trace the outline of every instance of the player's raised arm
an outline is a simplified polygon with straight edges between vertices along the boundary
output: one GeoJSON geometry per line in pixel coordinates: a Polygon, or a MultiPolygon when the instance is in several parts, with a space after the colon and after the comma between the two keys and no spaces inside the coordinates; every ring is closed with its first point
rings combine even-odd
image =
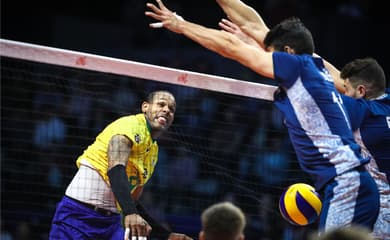
{"type": "Polygon", "coordinates": [[[334,81],[335,86],[338,92],[342,93],[343,95],[345,92],[345,88],[344,81],[341,77],[340,74],[340,70],[338,69],[333,65],[329,62],[324,59],[323,59],[325,67],[326,67],[332,77],[334,81]]]}
{"type": "MultiPolygon", "coordinates": [[[[345,88],[344,81],[341,77],[340,74],[340,70],[335,67],[334,65],[324,59],[323,58],[324,65],[327,70],[332,77],[334,81],[334,84],[338,92],[342,93],[343,95],[345,92],[345,88]]],[[[321,57],[318,54],[314,53],[313,56],[317,57],[321,57]]]]}
{"type": "Polygon", "coordinates": [[[154,28],[159,27],[164,27],[171,31],[182,34],[203,46],[204,47],[217,53],[223,56],[237,61],[263,76],[269,78],[273,78],[273,69],[272,54],[266,51],[262,48],[252,46],[242,41],[237,37],[232,34],[227,32],[209,28],[187,21],[168,9],[162,2],[161,0],[157,0],[158,6],[148,2],[147,7],[152,11],[146,11],[145,15],[161,22],[151,23],[150,27],[154,28]]]}
{"type": "Polygon", "coordinates": [[[216,0],[217,2],[231,21],[237,25],[241,30],[247,34],[264,48],[263,41],[269,29],[260,15],[251,7],[243,2],[239,0],[216,0]]]}
{"type": "Polygon", "coordinates": [[[239,26],[227,19],[222,18],[218,25],[222,28],[221,29],[227,32],[229,32],[235,35],[240,39],[246,43],[256,47],[262,47],[258,42],[251,37],[249,36],[241,30],[239,26]]]}

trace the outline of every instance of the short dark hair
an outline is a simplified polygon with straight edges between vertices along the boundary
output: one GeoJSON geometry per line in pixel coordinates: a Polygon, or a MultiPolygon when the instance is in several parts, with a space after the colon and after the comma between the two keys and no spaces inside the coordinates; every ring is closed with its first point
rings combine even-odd
{"type": "Polygon", "coordinates": [[[172,95],[174,98],[174,96],[170,91],[166,90],[155,90],[157,91],[150,92],[146,98],[146,100],[145,101],[149,103],[152,103],[154,99],[154,97],[158,94],[162,93],[166,93],[172,95]]]}
{"type": "Polygon", "coordinates": [[[359,85],[364,85],[366,88],[366,97],[369,98],[383,94],[385,92],[386,84],[386,79],[385,74],[382,68],[376,60],[370,57],[356,59],[346,64],[342,69],[339,76],[343,79],[348,79],[352,87],[355,88],[359,85]]]}
{"type": "Polygon", "coordinates": [[[284,47],[287,46],[293,48],[296,54],[314,54],[315,48],[313,38],[311,33],[306,27],[300,19],[296,17],[292,17],[284,20],[275,26],[267,33],[265,37],[264,42],[265,47],[274,47],[275,51],[284,51],[284,47]]]}

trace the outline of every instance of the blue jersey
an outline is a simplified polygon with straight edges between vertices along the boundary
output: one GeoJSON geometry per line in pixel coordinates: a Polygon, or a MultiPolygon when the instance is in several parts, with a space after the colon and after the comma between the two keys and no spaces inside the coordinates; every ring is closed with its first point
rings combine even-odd
{"type": "Polygon", "coordinates": [[[380,171],[387,175],[387,181],[390,182],[390,99],[389,90],[388,88],[385,95],[373,100],[357,99],[351,98],[347,96],[343,96],[343,101],[350,117],[351,125],[357,141],[361,141],[362,150],[363,154],[371,155],[375,161],[380,171]]]}
{"type": "Polygon", "coordinates": [[[360,154],[360,147],[354,140],[347,114],[340,95],[335,88],[333,81],[323,65],[322,59],[313,57],[309,55],[293,55],[283,52],[273,52],[274,77],[280,84],[279,90],[275,95],[274,101],[276,105],[284,114],[286,125],[301,168],[312,177],[316,189],[319,190],[328,182],[336,176],[355,168],[368,162],[369,158],[363,158],[360,154]]]}

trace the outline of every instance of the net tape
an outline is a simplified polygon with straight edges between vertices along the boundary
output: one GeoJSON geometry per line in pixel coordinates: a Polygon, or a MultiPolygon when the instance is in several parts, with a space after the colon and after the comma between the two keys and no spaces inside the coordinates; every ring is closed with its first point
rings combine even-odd
{"type": "Polygon", "coordinates": [[[114,58],[81,52],[62,49],[4,39],[0,39],[0,55],[6,57],[69,67],[102,72],[127,76],[173,84],[226,93],[255,98],[272,101],[276,87],[271,85],[251,82],[213,75],[165,67],[133,61],[114,58]]]}

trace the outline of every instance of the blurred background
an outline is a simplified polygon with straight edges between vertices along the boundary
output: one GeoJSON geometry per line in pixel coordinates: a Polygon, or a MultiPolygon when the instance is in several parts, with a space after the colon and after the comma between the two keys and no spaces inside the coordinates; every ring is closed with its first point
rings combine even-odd
{"type": "MultiPolygon", "coordinates": [[[[1,239],[46,239],[56,204],[62,197],[67,185],[76,171],[75,160],[106,124],[121,116],[139,112],[141,101],[150,91],[161,88],[171,90],[177,97],[178,108],[174,124],[168,134],[160,140],[160,159],[152,179],[146,186],[142,201],[154,217],[172,229],[196,237],[200,227],[199,215],[204,208],[215,202],[225,200],[235,202],[244,210],[248,220],[246,232],[247,240],[285,240],[304,239],[316,229],[316,223],[303,228],[290,225],[279,215],[278,202],[280,194],[290,183],[311,181],[299,169],[280,113],[267,101],[109,74],[17,60],[2,57],[1,65],[1,239]]],[[[233,62],[203,48],[182,36],[160,29],[151,29],[147,26],[152,20],[144,16],[146,0],[103,0],[38,1],[2,0],[1,5],[1,38],[159,65],[269,84],[274,83],[233,62]]],[[[339,68],[352,59],[370,56],[376,58],[389,77],[389,61],[386,57],[389,26],[382,1],[354,0],[334,1],[283,0],[247,1],[258,11],[270,27],[287,17],[299,16],[312,32],[316,43],[316,52],[339,68]]],[[[224,15],[215,1],[188,1],[166,0],[164,4],[185,18],[209,27],[218,28],[217,23],[224,15]]]]}
{"type": "MultiPolygon", "coordinates": [[[[113,0],[109,1],[98,0],[92,1],[84,0],[48,1],[2,0],[1,5],[1,38],[16,40],[62,48],[134,60],[139,58],[133,54],[133,50],[142,50],[155,52],[159,54],[168,49],[180,50],[187,49],[200,49],[200,47],[183,37],[162,29],[153,30],[147,26],[152,20],[144,16],[145,6],[148,1],[142,0],[113,0]]],[[[383,1],[375,0],[339,0],[321,1],[299,0],[247,0],[245,2],[256,9],[264,18],[267,25],[271,27],[286,17],[297,16],[301,18],[313,33],[316,45],[316,52],[340,68],[349,61],[355,58],[370,56],[376,58],[385,70],[388,76],[389,60],[385,58],[386,48],[389,38],[386,33],[389,29],[389,23],[386,18],[386,8],[383,1]]],[[[189,20],[211,27],[218,28],[217,23],[224,15],[214,0],[187,1],[167,0],[163,2],[170,8],[189,20]]],[[[153,59],[139,59],[151,62],[153,59]]]]}

